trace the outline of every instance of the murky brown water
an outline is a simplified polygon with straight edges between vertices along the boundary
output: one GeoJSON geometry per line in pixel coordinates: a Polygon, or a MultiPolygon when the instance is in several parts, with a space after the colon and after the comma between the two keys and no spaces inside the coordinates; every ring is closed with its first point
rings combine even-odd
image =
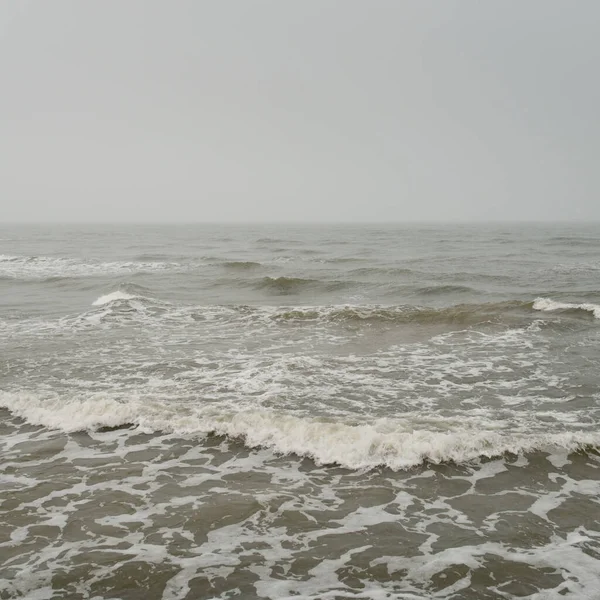
{"type": "Polygon", "coordinates": [[[598,369],[600,358],[600,230],[591,226],[407,227],[216,227],[14,228],[0,234],[0,570],[0,598],[54,599],[379,598],[597,598],[600,587],[600,456],[598,369]]]}

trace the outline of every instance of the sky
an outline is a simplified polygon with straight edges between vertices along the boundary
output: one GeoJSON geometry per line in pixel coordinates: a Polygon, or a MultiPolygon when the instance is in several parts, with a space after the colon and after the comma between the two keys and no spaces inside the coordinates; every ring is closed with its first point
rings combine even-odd
{"type": "Polygon", "coordinates": [[[600,220],[600,3],[596,0],[443,0],[90,0],[16,1],[0,3],[0,221],[149,222],[275,221],[326,222],[600,220]]]}

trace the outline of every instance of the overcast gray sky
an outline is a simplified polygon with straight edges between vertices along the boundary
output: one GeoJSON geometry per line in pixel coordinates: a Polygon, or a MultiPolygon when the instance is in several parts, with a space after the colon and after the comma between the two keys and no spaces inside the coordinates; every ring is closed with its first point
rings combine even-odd
{"type": "Polygon", "coordinates": [[[413,0],[177,0],[5,1],[0,6],[0,221],[227,221],[600,220],[600,3],[596,0],[413,0]]]}

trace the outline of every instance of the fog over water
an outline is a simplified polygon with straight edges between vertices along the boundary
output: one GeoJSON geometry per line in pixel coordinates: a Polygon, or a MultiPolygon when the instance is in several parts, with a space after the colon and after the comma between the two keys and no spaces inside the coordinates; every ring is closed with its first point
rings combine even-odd
{"type": "Polygon", "coordinates": [[[600,5],[594,1],[466,2],[325,1],[285,2],[116,2],[79,2],[74,1],[1,3],[0,10],[0,219],[4,221],[233,221],[600,220],[599,185],[596,163],[600,145],[598,61],[600,5]]]}

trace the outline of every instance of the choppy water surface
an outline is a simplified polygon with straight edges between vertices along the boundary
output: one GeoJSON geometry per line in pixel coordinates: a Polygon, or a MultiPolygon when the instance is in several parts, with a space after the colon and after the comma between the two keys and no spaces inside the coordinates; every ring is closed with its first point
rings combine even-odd
{"type": "Polygon", "coordinates": [[[2,226],[0,238],[0,598],[190,599],[195,598],[600,598],[600,374],[600,227],[596,225],[407,226],[197,226],[2,226]]]}

